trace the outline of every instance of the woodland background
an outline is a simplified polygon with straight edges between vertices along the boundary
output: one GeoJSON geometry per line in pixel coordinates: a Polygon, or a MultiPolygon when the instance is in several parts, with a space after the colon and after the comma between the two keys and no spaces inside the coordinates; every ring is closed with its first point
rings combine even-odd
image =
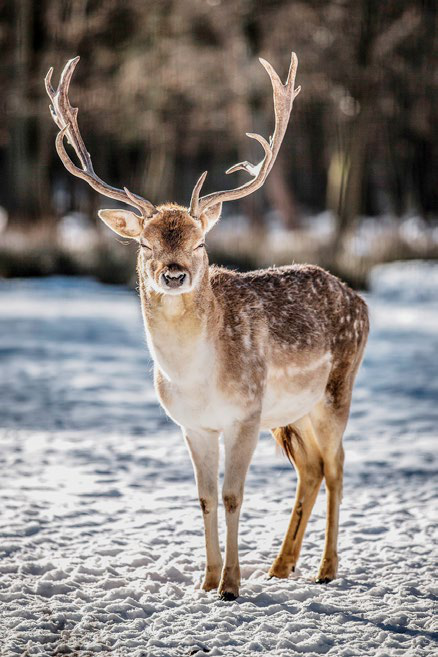
{"type": "Polygon", "coordinates": [[[319,262],[356,284],[365,284],[367,273],[375,262],[399,258],[438,257],[436,139],[433,130],[433,112],[437,91],[435,3],[431,0],[68,0],[0,0],[0,243],[0,276],[47,274],[90,274],[109,282],[133,281],[132,250],[111,237],[97,219],[97,208],[112,205],[64,170],[53,145],[57,130],[50,117],[43,79],[49,67],[53,65],[55,83],[67,59],[81,55],[69,92],[73,105],[79,106],[79,124],[97,173],[109,183],[136,191],[155,203],[172,200],[188,205],[194,183],[203,170],[209,170],[205,192],[240,184],[247,178],[223,174],[230,165],[245,158],[256,162],[262,155],[258,146],[244,136],[249,130],[268,136],[274,125],[270,82],[257,57],[267,58],[285,80],[291,49],[299,58],[297,81],[303,88],[294,105],[291,123],[276,164],[263,190],[237,203],[227,204],[219,228],[211,234],[212,260],[243,267],[304,260],[319,262]]]}

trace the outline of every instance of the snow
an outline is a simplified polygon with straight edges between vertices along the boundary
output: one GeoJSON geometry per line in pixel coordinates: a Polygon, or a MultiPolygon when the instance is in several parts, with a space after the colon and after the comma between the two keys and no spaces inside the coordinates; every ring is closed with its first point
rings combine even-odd
{"type": "MultiPolygon", "coordinates": [[[[54,655],[144,657],[243,655],[357,657],[430,656],[438,649],[432,614],[438,591],[433,549],[436,520],[436,466],[434,444],[438,426],[436,369],[438,301],[438,265],[415,262],[381,266],[374,272],[369,296],[373,331],[355,391],[351,417],[345,438],[346,456],[344,498],[341,514],[339,578],[327,586],[313,584],[323,546],[325,514],[324,493],[320,494],[306,533],[298,571],[287,580],[267,580],[267,571],[279,547],[288,522],[297,478],[268,435],[262,435],[248,477],[240,531],[242,579],[241,597],[233,603],[218,600],[215,593],[205,593],[199,588],[204,562],[202,522],[189,458],[177,428],[168,421],[156,401],[136,293],[82,279],[49,279],[0,281],[0,346],[2,373],[0,384],[1,484],[0,529],[0,656],[54,655]]],[[[224,514],[220,519],[223,546],[224,514]]]]}

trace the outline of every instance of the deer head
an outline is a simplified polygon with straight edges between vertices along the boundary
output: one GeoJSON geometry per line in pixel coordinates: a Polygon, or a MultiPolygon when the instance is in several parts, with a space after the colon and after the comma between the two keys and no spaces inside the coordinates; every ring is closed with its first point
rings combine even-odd
{"type": "Polygon", "coordinates": [[[294,100],[301,88],[294,89],[294,85],[298,61],[296,55],[292,53],[288,76],[284,86],[275,71],[267,61],[260,59],[270,78],[273,90],[275,123],[274,132],[269,141],[257,134],[247,133],[247,136],[259,142],[264,151],[264,158],[256,165],[246,161],[236,164],[227,170],[227,174],[242,170],[250,174],[251,179],[240,187],[199,196],[208,172],[202,174],[194,187],[189,208],[171,204],[156,207],[149,201],[136,194],[131,193],[126,187],[120,189],[110,186],[98,177],[94,171],[91,159],[80,134],[77,119],[78,109],[71,106],[68,96],[70,81],[80,57],[69,60],[63,70],[57,90],[51,86],[52,67],[45,78],[46,90],[52,102],[50,107],[52,118],[60,130],[56,138],[56,149],[61,160],[70,173],[85,180],[97,192],[134,208],[136,212],[124,209],[106,209],[98,212],[100,218],[115,232],[121,236],[137,240],[140,246],[141,270],[147,277],[153,289],[161,293],[178,294],[190,291],[197,285],[208,265],[208,261],[204,246],[205,235],[219,219],[223,202],[243,198],[260,188],[264,183],[274,163],[286,131],[294,100]],[[79,160],[81,168],[74,164],[67,153],[64,142],[66,136],[79,160]]]}

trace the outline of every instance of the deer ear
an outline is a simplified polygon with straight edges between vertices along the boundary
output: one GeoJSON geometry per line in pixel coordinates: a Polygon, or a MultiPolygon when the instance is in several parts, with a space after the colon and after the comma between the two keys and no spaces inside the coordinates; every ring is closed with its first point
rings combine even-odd
{"type": "Polygon", "coordinates": [[[207,233],[216,224],[220,217],[222,209],[222,202],[212,206],[206,210],[201,214],[200,219],[204,232],[207,233]]]}
{"type": "Polygon", "coordinates": [[[98,215],[106,225],[119,235],[128,238],[137,238],[141,233],[143,229],[143,219],[131,211],[116,209],[98,210],[98,215]]]}

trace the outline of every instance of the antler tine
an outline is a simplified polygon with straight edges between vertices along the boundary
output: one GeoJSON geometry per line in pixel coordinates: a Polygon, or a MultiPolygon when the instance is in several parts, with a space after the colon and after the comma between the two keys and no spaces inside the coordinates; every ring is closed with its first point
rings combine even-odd
{"type": "Polygon", "coordinates": [[[293,104],[293,101],[300,91],[301,87],[295,89],[294,86],[298,62],[296,54],[292,53],[287,79],[284,85],[273,67],[265,60],[260,58],[261,63],[270,77],[273,90],[275,125],[274,132],[269,142],[260,135],[252,133],[246,133],[248,137],[257,140],[264,149],[264,158],[256,165],[246,161],[234,165],[227,170],[227,174],[242,170],[250,174],[253,178],[238,188],[212,193],[199,199],[200,190],[207,174],[202,174],[193,191],[190,209],[191,214],[198,217],[210,206],[244,197],[259,189],[264,183],[275,161],[285,134],[293,104]]]}
{"type": "Polygon", "coordinates": [[[55,94],[55,91],[51,84],[51,80],[53,73],[53,67],[50,67],[45,77],[45,85],[47,93],[52,100],[55,94]]]}
{"type": "Polygon", "coordinates": [[[143,218],[147,219],[157,212],[155,206],[149,201],[131,193],[126,188],[123,190],[110,186],[95,174],[90,155],[86,148],[80,133],[77,120],[78,108],[72,107],[69,100],[68,93],[71,80],[77,64],[81,58],[77,57],[68,61],[62,72],[57,90],[54,89],[51,83],[53,68],[49,69],[45,79],[46,90],[53,104],[50,109],[54,121],[60,130],[56,138],[56,149],[61,160],[68,171],[74,175],[84,180],[94,189],[103,195],[134,207],[140,211],[143,218]],[[81,164],[82,168],[77,167],[67,153],[64,144],[64,139],[66,135],[81,164]]]}
{"type": "Polygon", "coordinates": [[[94,171],[90,156],[85,146],[78,127],[77,119],[78,109],[73,107],[70,103],[68,95],[70,83],[75,69],[80,58],[78,56],[68,61],[61,74],[57,93],[54,99],[54,107],[61,124],[69,125],[66,133],[70,144],[72,145],[80,161],[83,168],[93,173],[94,171]]]}
{"type": "Polygon", "coordinates": [[[189,214],[195,217],[199,216],[199,197],[200,191],[202,187],[208,172],[206,170],[199,178],[193,190],[191,200],[189,211],[189,214]]]}

